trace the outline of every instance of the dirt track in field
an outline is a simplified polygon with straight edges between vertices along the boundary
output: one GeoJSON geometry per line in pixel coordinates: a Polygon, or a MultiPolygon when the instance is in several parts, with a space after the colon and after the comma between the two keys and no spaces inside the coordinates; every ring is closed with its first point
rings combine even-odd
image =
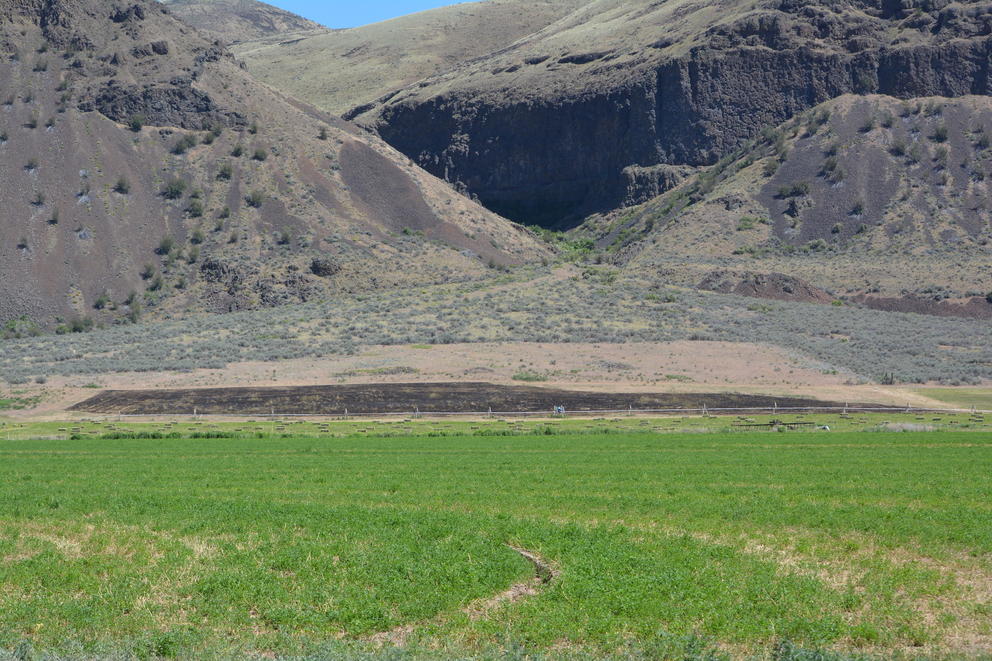
{"type": "Polygon", "coordinates": [[[844,405],[808,399],[729,393],[636,393],[592,392],[525,386],[512,386],[483,383],[461,382],[457,383],[391,383],[282,387],[179,389],[171,390],[108,390],[71,407],[71,411],[109,414],[164,415],[217,414],[240,415],[318,415],[424,413],[551,412],[555,406],[564,406],[568,412],[621,410],[723,408],[837,406],[844,405]]]}

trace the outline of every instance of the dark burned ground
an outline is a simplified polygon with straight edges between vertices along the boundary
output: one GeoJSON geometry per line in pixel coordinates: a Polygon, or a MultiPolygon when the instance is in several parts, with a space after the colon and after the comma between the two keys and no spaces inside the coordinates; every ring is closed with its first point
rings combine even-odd
{"type": "Polygon", "coordinates": [[[570,411],[617,410],[623,409],[702,408],[798,407],[836,405],[830,402],[796,398],[775,398],[767,396],[736,394],[632,393],[602,393],[564,390],[527,386],[507,386],[484,383],[391,383],[385,384],[340,385],[257,388],[225,388],[166,390],[108,390],[74,406],[70,410],[89,413],[159,415],[218,414],[256,415],[271,414],[316,415],[412,413],[417,410],[423,413],[461,412],[550,412],[558,404],[570,411]]]}

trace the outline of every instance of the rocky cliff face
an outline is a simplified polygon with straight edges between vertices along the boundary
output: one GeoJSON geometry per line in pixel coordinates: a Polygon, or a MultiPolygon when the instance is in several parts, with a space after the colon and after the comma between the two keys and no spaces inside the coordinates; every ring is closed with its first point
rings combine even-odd
{"type": "Polygon", "coordinates": [[[992,20],[988,2],[824,2],[777,0],[760,2],[656,3],[639,0],[630,3],[594,2],[532,38],[482,62],[420,82],[374,108],[352,115],[377,129],[386,140],[433,173],[465,187],[489,207],[520,222],[564,226],[590,212],[614,207],[633,197],[624,168],[665,164],[708,165],[761,131],[819,103],[844,94],[882,93],[900,98],[989,94],[992,20]]]}

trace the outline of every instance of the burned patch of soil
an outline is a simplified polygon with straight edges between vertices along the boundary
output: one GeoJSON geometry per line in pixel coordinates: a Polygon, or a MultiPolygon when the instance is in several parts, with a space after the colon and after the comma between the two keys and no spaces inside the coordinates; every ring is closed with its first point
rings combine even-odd
{"type": "Polygon", "coordinates": [[[944,317],[957,317],[979,319],[992,319],[992,303],[984,297],[973,297],[962,299],[946,300],[936,300],[929,298],[915,296],[887,297],[868,295],[860,295],[852,300],[869,308],[878,310],[916,313],[944,317]]]}
{"type": "Polygon", "coordinates": [[[526,386],[507,386],[476,382],[460,383],[390,383],[258,388],[218,388],[163,390],[108,390],[74,406],[70,410],[89,413],[157,415],[222,414],[259,415],[269,414],[312,415],[431,413],[513,412],[550,413],[555,406],[564,406],[567,411],[670,409],[781,407],[809,407],[839,404],[809,399],[730,393],[615,393],[576,391],[526,386]]]}

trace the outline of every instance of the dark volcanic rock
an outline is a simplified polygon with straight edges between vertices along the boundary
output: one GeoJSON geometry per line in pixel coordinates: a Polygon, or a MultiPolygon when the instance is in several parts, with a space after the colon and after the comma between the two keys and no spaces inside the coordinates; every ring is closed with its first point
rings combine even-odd
{"type": "Polygon", "coordinates": [[[159,126],[174,126],[189,129],[200,129],[216,124],[228,126],[243,126],[246,122],[244,117],[236,112],[219,110],[209,95],[192,87],[188,82],[164,87],[141,88],[120,86],[111,81],[92,98],[80,102],[79,109],[84,112],[96,110],[112,120],[123,123],[136,116],[143,116],[147,124],[159,126]]]}
{"type": "MultiPolygon", "coordinates": [[[[432,172],[460,184],[494,210],[522,222],[561,226],[586,214],[630,202],[625,167],[667,164],[704,165],[713,163],[764,129],[839,95],[880,93],[902,98],[990,93],[991,15],[972,2],[964,8],[909,10],[894,2],[769,2],[731,22],[682,36],[682,42],[624,44],[630,54],[608,63],[590,58],[608,53],[607,48],[557,58],[554,64],[541,64],[535,74],[503,73],[502,62],[533,60],[527,56],[541,47],[532,43],[468,69],[441,75],[403,91],[361,118],[392,144],[432,172]]],[[[589,46],[618,47],[625,34],[618,31],[589,46]]],[[[659,11],[654,4],[641,12],[659,11]]]]}
{"type": "Polygon", "coordinates": [[[330,277],[340,272],[341,266],[335,261],[329,258],[322,257],[320,258],[314,258],[311,263],[310,269],[313,274],[322,277],[330,277]]]}

